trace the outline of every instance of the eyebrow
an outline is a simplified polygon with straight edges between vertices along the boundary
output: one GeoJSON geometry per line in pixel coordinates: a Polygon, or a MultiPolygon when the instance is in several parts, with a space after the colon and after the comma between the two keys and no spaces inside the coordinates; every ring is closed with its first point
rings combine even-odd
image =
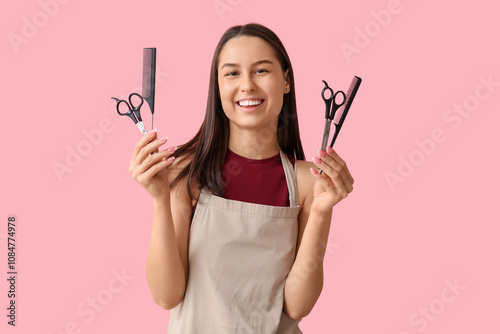
{"type": "MultiPolygon", "coordinates": [[[[262,60],[260,60],[252,64],[252,66],[263,64],[273,64],[270,60],[264,59],[262,60]]],[[[234,63],[225,63],[221,68],[221,70],[226,67],[239,67],[239,65],[234,63]]]]}

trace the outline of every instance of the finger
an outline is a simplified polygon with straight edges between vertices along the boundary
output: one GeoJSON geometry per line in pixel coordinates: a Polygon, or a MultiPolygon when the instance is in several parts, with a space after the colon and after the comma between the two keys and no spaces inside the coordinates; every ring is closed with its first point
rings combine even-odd
{"type": "Polygon", "coordinates": [[[157,138],[157,130],[156,128],[144,136],[136,143],[132,157],[131,162],[135,160],[141,149],[151,141],[157,138]]]}
{"type": "MultiPolygon", "coordinates": [[[[336,161],[329,155],[325,152],[319,149],[318,153],[319,156],[314,157],[318,160],[322,162],[322,167],[319,168],[325,169],[324,165],[325,166],[327,166],[339,174],[342,179],[344,185],[346,189],[350,192],[353,190],[352,183],[349,178],[344,168],[336,161]]],[[[333,176],[334,174],[330,172],[331,173],[328,173],[329,176],[333,176]]],[[[314,162],[317,163],[317,161],[314,162]]]]}
{"type": "Polygon", "coordinates": [[[345,170],[346,174],[351,182],[353,183],[354,181],[354,179],[351,174],[346,163],[345,162],[338,154],[337,152],[330,147],[328,147],[327,151],[330,156],[345,170]]]}
{"type": "Polygon", "coordinates": [[[131,173],[134,178],[140,175],[150,168],[153,165],[161,161],[163,158],[168,157],[169,152],[165,151],[163,151],[157,154],[147,156],[147,158],[139,164],[138,164],[132,168],[132,172],[131,173]]]}
{"type": "Polygon", "coordinates": [[[155,175],[166,168],[172,164],[175,159],[173,156],[168,158],[166,157],[162,158],[159,162],[151,166],[151,167],[138,177],[137,181],[140,183],[148,181],[155,177],[155,175]]]}
{"type": "Polygon", "coordinates": [[[345,162],[337,153],[337,152],[330,147],[328,147],[327,151],[329,155],[333,157],[334,160],[341,165],[343,169],[345,169],[347,175],[351,183],[354,183],[354,179],[351,174],[346,163],[345,162]]]}
{"type": "Polygon", "coordinates": [[[156,139],[152,141],[146,145],[142,147],[137,155],[135,160],[136,164],[140,164],[154,152],[157,152],[159,147],[165,144],[168,138],[164,137],[165,138],[156,139]]]}
{"type": "Polygon", "coordinates": [[[326,192],[331,192],[336,193],[340,192],[335,187],[331,180],[326,174],[326,172],[318,173],[315,168],[310,168],[310,172],[321,185],[325,188],[326,192]]]}
{"type": "MultiPolygon", "coordinates": [[[[348,185],[345,183],[341,173],[322,161],[322,160],[315,156],[313,159],[314,164],[323,171],[321,175],[325,182],[329,184],[333,183],[333,188],[335,188],[335,191],[341,194],[350,192],[348,185]]],[[[325,184],[322,182],[323,186],[325,184]]]]}
{"type": "Polygon", "coordinates": [[[161,151],[156,154],[150,155],[145,158],[141,163],[131,168],[130,172],[133,178],[137,179],[140,175],[145,173],[148,170],[154,165],[160,162],[165,159],[169,158],[175,151],[175,146],[166,150],[161,151]]]}

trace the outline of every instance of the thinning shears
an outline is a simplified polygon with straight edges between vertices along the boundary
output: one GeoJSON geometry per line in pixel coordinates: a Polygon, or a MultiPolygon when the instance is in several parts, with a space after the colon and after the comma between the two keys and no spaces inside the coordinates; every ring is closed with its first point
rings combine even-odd
{"type": "MultiPolygon", "coordinates": [[[[325,115],[325,119],[326,119],[323,137],[321,149],[324,151],[326,151],[330,134],[331,124],[335,116],[336,111],[345,104],[346,100],[346,94],[342,91],[337,91],[336,93],[328,86],[327,82],[323,80],[325,86],[322,91],[322,97],[325,103],[326,108],[325,115]],[[328,91],[330,95],[329,99],[325,97],[325,92],[328,91]],[[343,96],[341,101],[337,101],[337,95],[343,96]]],[[[335,127],[335,131],[337,131],[337,124],[334,123],[335,127]]],[[[329,146],[333,146],[333,140],[331,145],[329,146]]]]}
{"type": "Polygon", "coordinates": [[[144,102],[144,98],[137,93],[132,93],[129,95],[128,102],[125,100],[120,100],[116,98],[112,97],[117,103],[117,106],[116,106],[118,114],[122,116],[127,116],[131,118],[138,127],[143,136],[147,134],[146,128],[144,126],[140,113],[140,109],[144,102]]]}

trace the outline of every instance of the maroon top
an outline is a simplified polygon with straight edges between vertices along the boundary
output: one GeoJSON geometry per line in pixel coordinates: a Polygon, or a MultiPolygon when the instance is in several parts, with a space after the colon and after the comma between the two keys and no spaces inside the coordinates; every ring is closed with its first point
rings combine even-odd
{"type": "MultiPolygon", "coordinates": [[[[226,185],[225,190],[225,198],[227,199],[259,204],[278,206],[290,206],[289,197],[286,179],[283,167],[279,153],[272,157],[265,159],[258,160],[245,158],[233,152],[228,149],[222,171],[223,179],[226,185]]],[[[296,161],[292,155],[286,154],[292,164],[293,167],[296,161]]]]}
{"type": "MultiPolygon", "coordinates": [[[[283,167],[279,153],[273,157],[259,160],[246,158],[238,155],[228,149],[222,171],[222,175],[223,179],[226,184],[224,198],[231,200],[235,200],[252,203],[276,206],[288,207],[290,204],[287,184],[283,167]]],[[[292,165],[295,167],[295,158],[290,154],[286,154],[292,165]]],[[[193,211],[193,215],[196,208],[196,202],[193,211]]]]}

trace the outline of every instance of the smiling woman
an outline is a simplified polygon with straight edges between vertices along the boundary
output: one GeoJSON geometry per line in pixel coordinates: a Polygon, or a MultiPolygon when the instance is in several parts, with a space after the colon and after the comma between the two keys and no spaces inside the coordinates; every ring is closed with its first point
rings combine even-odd
{"type": "Polygon", "coordinates": [[[288,69],[283,71],[274,51],[270,45],[259,37],[247,36],[240,36],[228,41],[221,51],[219,58],[220,67],[218,77],[218,82],[222,107],[229,121],[229,129],[231,134],[238,134],[229,138],[228,148],[232,151],[243,156],[249,156],[255,158],[263,158],[252,154],[251,150],[257,152],[254,147],[259,141],[258,137],[263,128],[273,130],[275,147],[269,147],[270,152],[259,152],[265,155],[273,155],[279,152],[277,136],[278,118],[283,106],[283,96],[289,89],[288,69]],[[241,138],[245,138],[243,143],[241,138]]]}
{"type": "Polygon", "coordinates": [[[280,39],[269,28],[256,24],[231,27],[225,32],[216,48],[212,63],[206,115],[198,133],[178,150],[174,147],[150,155],[166,142],[166,138],[158,139],[155,131],[143,137],[136,145],[128,170],[153,198],[154,217],[146,268],[146,276],[153,299],[162,308],[171,309],[168,334],[211,333],[302,333],[298,324],[313,308],[321,292],[323,284],[323,260],[328,239],[332,208],[352,191],[354,181],[344,161],[330,148],[328,152],[319,151],[313,162],[305,162],[299,134],[292,65],[280,39]],[[315,166],[324,171],[320,176],[315,166]]]}
{"type": "MultiPolygon", "coordinates": [[[[277,114],[277,125],[260,123],[261,129],[254,127],[252,131],[243,131],[247,140],[246,144],[241,143],[238,147],[247,149],[248,153],[242,155],[248,158],[261,159],[270,156],[268,151],[261,155],[261,150],[267,148],[270,144],[274,146],[271,153],[277,154],[280,148],[283,152],[294,155],[297,160],[305,159],[300,140],[294,88],[293,69],[287,53],[279,38],[268,28],[257,24],[249,24],[228,29],[221,38],[216,48],[212,62],[207,105],[205,119],[200,129],[191,141],[182,146],[174,155],[184,160],[193,158],[196,163],[187,165],[176,163],[185,167],[173,180],[172,187],[186,176],[190,185],[188,192],[191,198],[196,199],[193,189],[206,184],[217,196],[224,196],[224,182],[220,174],[216,172],[222,169],[228,147],[232,136],[234,143],[234,133],[230,133],[231,123],[226,112],[231,113],[236,112],[236,101],[226,94],[235,94],[235,90],[241,89],[238,99],[244,99],[244,94],[265,97],[256,94],[268,95],[273,98],[272,104],[264,103],[267,115],[272,112],[277,114]],[[271,85],[268,80],[261,80],[268,85],[260,86],[252,92],[245,92],[247,84],[254,85],[259,81],[257,76],[266,76],[264,71],[271,70],[268,62],[272,62],[274,72],[270,76],[275,79],[278,72],[283,73],[277,88],[271,85]],[[250,64],[255,65],[252,79],[248,74],[250,64]],[[276,111],[276,104],[281,105],[281,109],[276,111]],[[280,97],[275,97],[278,88],[280,97]],[[277,142],[271,141],[277,137],[277,142]],[[256,49],[256,45],[263,48],[256,49]],[[287,83],[285,87],[285,76],[287,83]]],[[[249,120],[250,125],[259,120],[249,120]]],[[[243,107],[238,111],[241,115],[243,107]]]]}

